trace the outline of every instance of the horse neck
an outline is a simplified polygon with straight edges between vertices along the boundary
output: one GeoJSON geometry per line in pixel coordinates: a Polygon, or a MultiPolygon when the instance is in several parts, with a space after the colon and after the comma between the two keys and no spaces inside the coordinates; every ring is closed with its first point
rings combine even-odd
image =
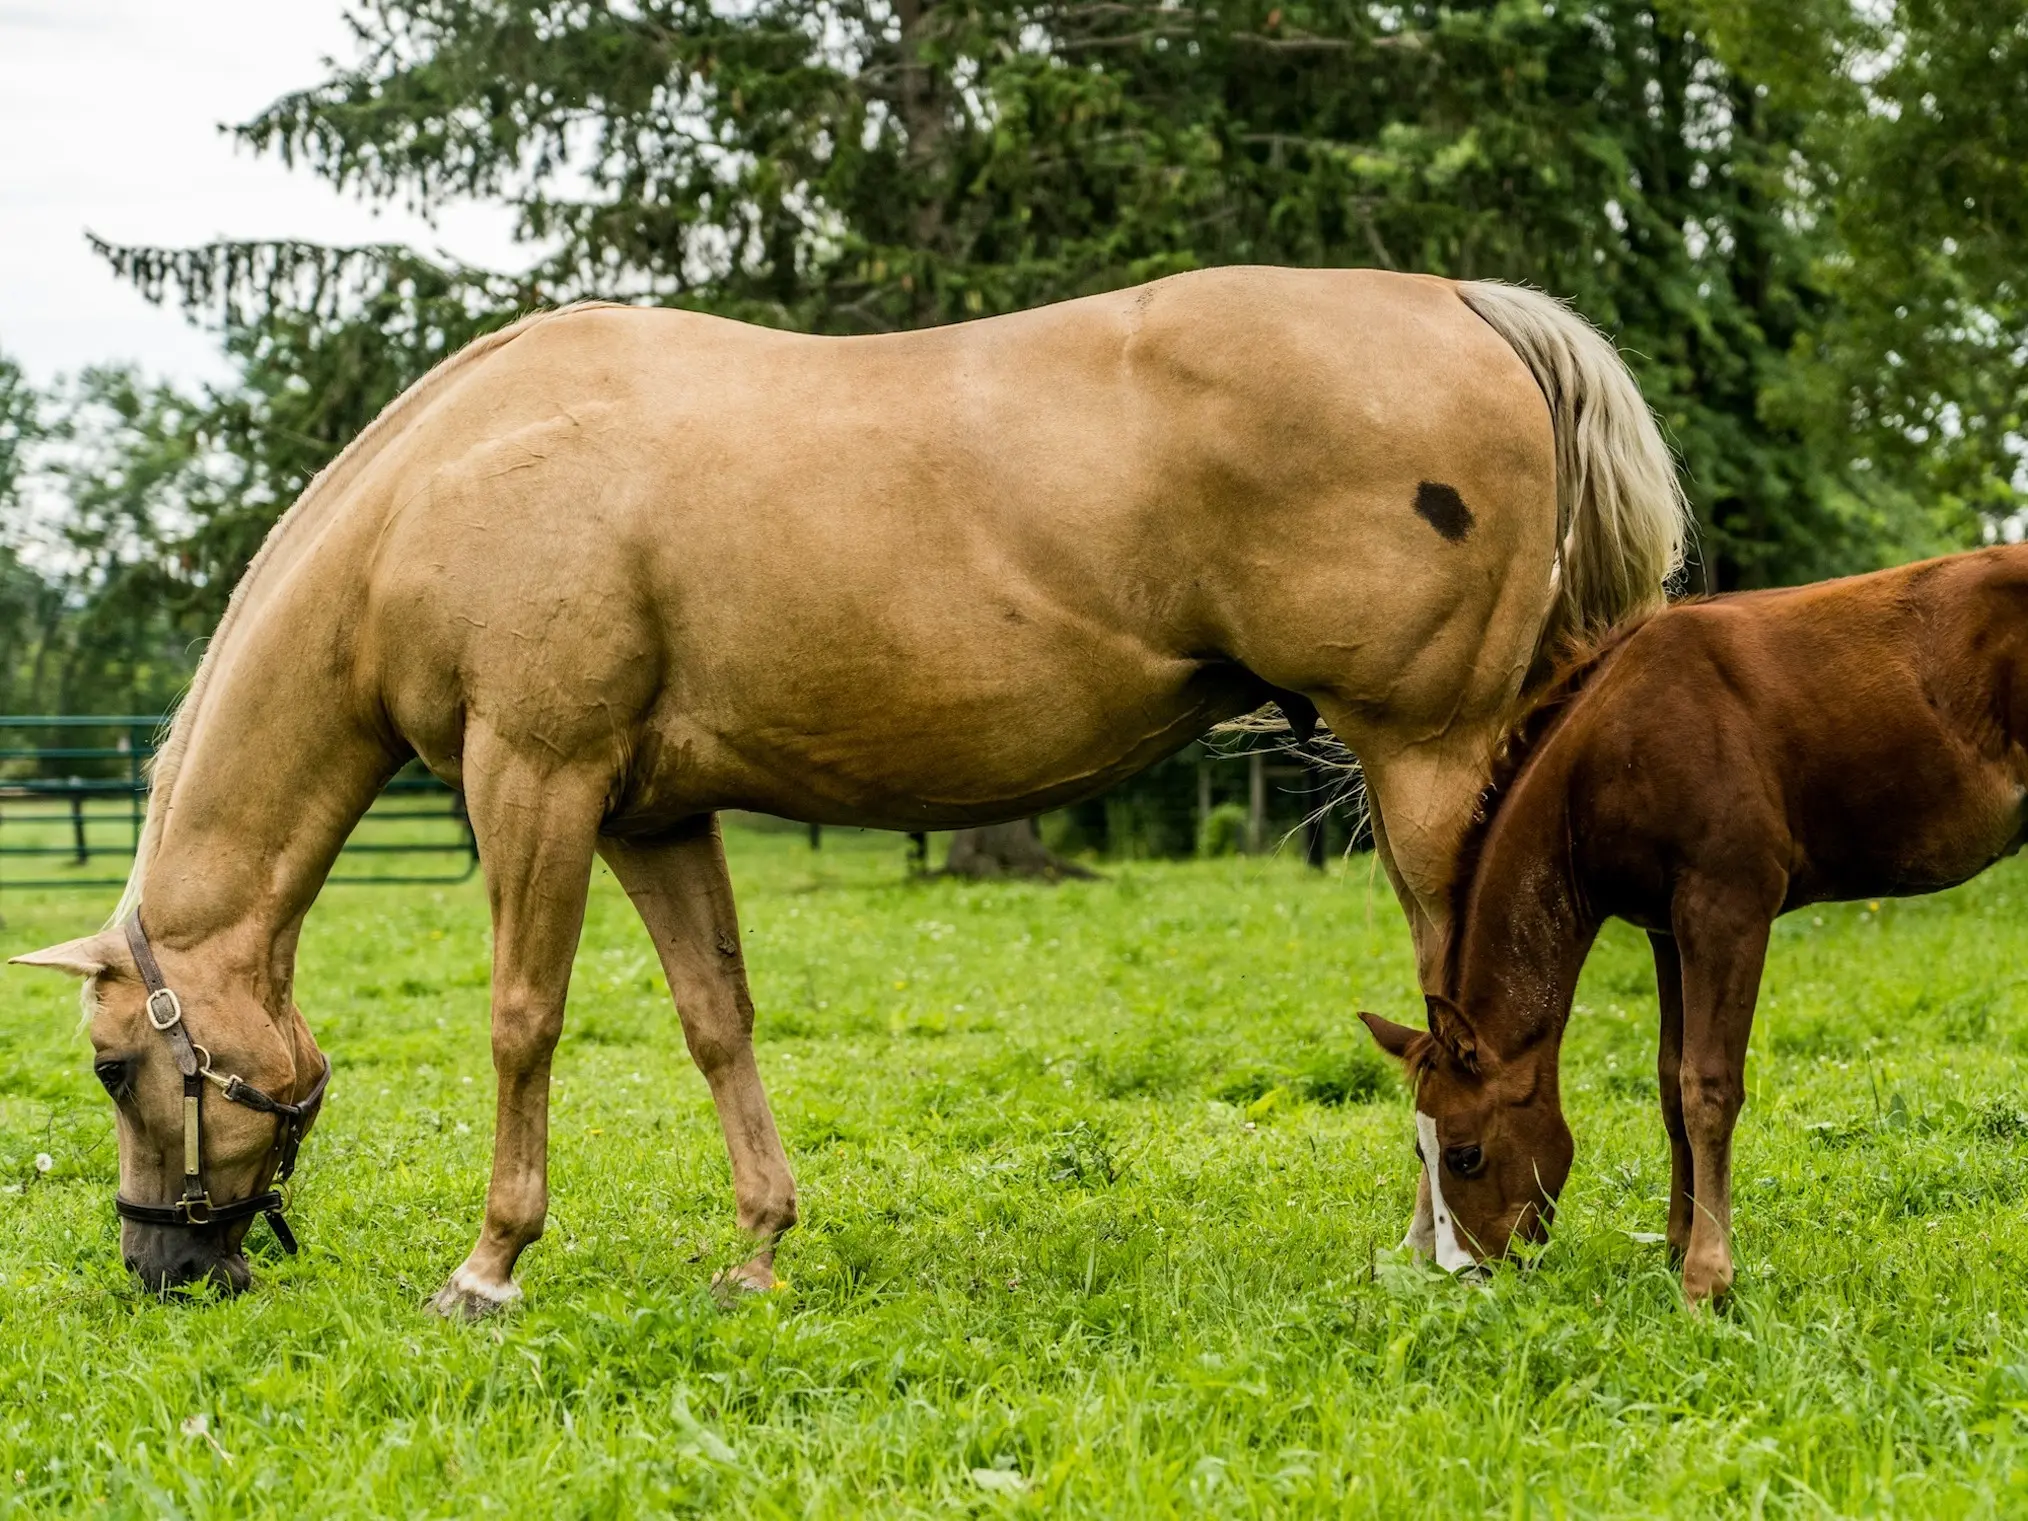
{"type": "Polygon", "coordinates": [[[402,759],[364,713],[352,687],[356,598],[322,592],[316,596],[283,596],[236,626],[210,673],[166,796],[156,801],[165,811],[151,854],[139,867],[140,903],[150,937],[180,949],[214,947],[269,988],[271,1008],[284,1011],[297,931],[346,838],[402,759]]]}
{"type": "Polygon", "coordinates": [[[1452,995],[1469,1020],[1476,1041],[1500,1057],[1512,1057],[1545,1047],[1553,1059],[1570,1012],[1578,977],[1601,923],[1589,907],[1575,860],[1569,761],[1554,754],[1554,747],[1523,770],[1493,819],[1467,896],[1452,995]]]}

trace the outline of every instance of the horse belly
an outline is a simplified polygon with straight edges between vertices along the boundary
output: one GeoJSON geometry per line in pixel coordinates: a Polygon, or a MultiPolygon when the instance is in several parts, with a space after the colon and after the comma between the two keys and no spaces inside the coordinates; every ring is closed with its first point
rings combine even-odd
{"type": "Polygon", "coordinates": [[[2024,824],[2023,789],[1998,768],[1959,761],[1939,753],[1925,758],[1932,763],[1905,768],[1887,785],[1872,779],[1865,787],[1823,788],[1811,807],[1805,860],[1791,882],[1789,908],[1810,902],[1921,895],[1961,885],[2022,846],[2024,824]]]}
{"type": "Polygon", "coordinates": [[[1119,659],[1068,666],[1059,661],[1014,659],[986,680],[951,682],[949,669],[860,668],[842,677],[828,665],[804,667],[809,680],[786,685],[738,684],[712,701],[679,685],[647,716],[613,828],[650,829],[709,809],[742,808],[812,822],[905,830],[959,827],[1027,816],[1088,797],[1144,768],[1258,699],[1258,685],[1239,671],[1183,660],[1119,659]]]}

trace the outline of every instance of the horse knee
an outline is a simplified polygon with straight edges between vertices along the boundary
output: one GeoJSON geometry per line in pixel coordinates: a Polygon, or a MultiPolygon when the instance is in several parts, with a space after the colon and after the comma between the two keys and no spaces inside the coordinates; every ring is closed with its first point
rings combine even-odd
{"type": "Polygon", "coordinates": [[[750,1035],[719,1027],[696,1027],[686,1024],[685,1031],[686,1044],[695,1065],[709,1082],[733,1070],[752,1055],[750,1035]]]}
{"type": "Polygon", "coordinates": [[[1735,1073],[1686,1070],[1681,1077],[1680,1122],[1688,1135],[1698,1137],[1721,1136],[1729,1133],[1743,1104],[1744,1093],[1742,1079],[1735,1073]]]}
{"type": "Polygon", "coordinates": [[[693,996],[680,996],[678,1004],[686,1045],[696,1066],[710,1081],[751,1060],[754,1019],[751,1003],[742,997],[727,998],[721,990],[701,988],[693,996]]]}
{"type": "Polygon", "coordinates": [[[563,1010],[551,1001],[510,994],[496,997],[492,1026],[492,1049],[496,1071],[502,1074],[523,1074],[548,1062],[563,1030],[563,1010]]]}

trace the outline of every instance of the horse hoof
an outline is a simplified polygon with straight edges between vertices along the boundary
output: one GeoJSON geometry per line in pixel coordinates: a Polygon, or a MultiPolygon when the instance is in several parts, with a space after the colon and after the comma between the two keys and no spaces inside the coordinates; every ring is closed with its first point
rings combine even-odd
{"type": "Polygon", "coordinates": [[[1693,1312],[1722,1308],[1729,1297],[1732,1286],[1732,1273],[1729,1266],[1721,1271],[1708,1270],[1703,1271],[1685,1270],[1683,1288],[1688,1307],[1693,1312]]]}
{"type": "Polygon", "coordinates": [[[510,1280],[503,1285],[486,1283],[462,1268],[425,1304],[430,1311],[447,1320],[473,1322],[501,1313],[516,1304],[522,1297],[521,1288],[510,1280]]]}
{"type": "Polygon", "coordinates": [[[732,1304],[747,1295],[770,1292],[778,1285],[773,1272],[771,1262],[756,1258],[736,1268],[724,1270],[714,1275],[712,1282],[713,1293],[722,1304],[732,1304]]]}

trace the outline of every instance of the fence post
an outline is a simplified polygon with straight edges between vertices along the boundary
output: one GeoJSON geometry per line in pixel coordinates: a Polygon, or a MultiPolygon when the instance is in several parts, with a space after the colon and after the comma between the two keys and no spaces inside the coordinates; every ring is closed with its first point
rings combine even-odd
{"type": "Polygon", "coordinates": [[[1327,822],[1329,810],[1328,801],[1324,800],[1330,779],[1315,763],[1306,759],[1305,764],[1306,793],[1311,803],[1311,811],[1306,821],[1306,858],[1308,866],[1321,870],[1325,867],[1327,822]]]}
{"type": "Polygon", "coordinates": [[[86,834],[86,826],[83,806],[85,797],[80,789],[82,778],[72,778],[73,789],[70,802],[75,864],[82,866],[89,864],[89,853],[86,834]]]}
{"type": "Polygon", "coordinates": [[[1260,854],[1265,848],[1266,826],[1266,785],[1264,752],[1256,749],[1249,754],[1249,797],[1247,835],[1247,848],[1250,853],[1260,854]]]}
{"type": "Polygon", "coordinates": [[[130,725],[126,736],[129,765],[130,803],[130,820],[132,836],[132,852],[138,858],[139,848],[145,824],[145,801],[147,789],[143,769],[143,748],[145,741],[141,724],[130,725]]]}

